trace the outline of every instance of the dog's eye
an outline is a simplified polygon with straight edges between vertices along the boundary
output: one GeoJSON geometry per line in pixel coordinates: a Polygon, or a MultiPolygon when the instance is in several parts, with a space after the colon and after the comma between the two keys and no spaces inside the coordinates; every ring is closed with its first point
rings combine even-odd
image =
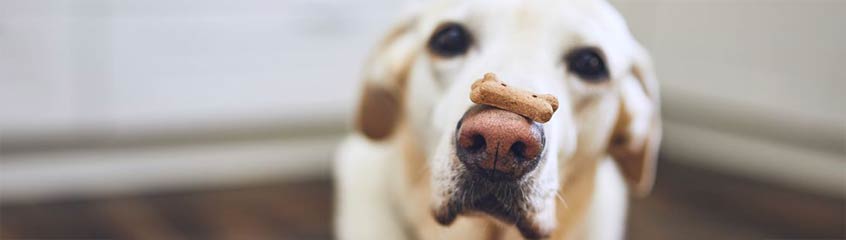
{"type": "Polygon", "coordinates": [[[436,54],[443,57],[453,57],[466,53],[472,42],[472,38],[468,31],[461,25],[456,23],[447,23],[438,28],[430,38],[428,43],[428,47],[432,53],[436,54]]]}
{"type": "Polygon", "coordinates": [[[591,82],[600,82],[608,79],[608,71],[604,62],[598,50],[594,48],[580,48],[582,49],[577,49],[569,53],[566,57],[566,61],[568,65],[568,70],[577,75],[583,80],[591,82]]]}

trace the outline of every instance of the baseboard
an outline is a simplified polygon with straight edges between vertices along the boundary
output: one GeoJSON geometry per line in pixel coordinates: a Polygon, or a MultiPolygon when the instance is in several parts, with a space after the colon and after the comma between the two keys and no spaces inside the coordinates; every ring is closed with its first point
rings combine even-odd
{"type": "Polygon", "coordinates": [[[45,199],[61,199],[83,197],[97,197],[202,188],[214,188],[259,182],[300,180],[312,178],[330,178],[332,154],[339,137],[319,136],[309,138],[245,141],[195,145],[183,145],[137,149],[84,149],[56,152],[4,155],[0,165],[0,201],[23,201],[45,199]]]}
{"type": "Polygon", "coordinates": [[[843,155],[800,146],[784,144],[780,142],[734,134],[729,132],[721,132],[695,125],[670,121],[664,121],[664,136],[662,144],[662,160],[669,161],[711,169],[729,174],[742,176],[746,178],[840,198],[846,198],[846,162],[843,155]]]}

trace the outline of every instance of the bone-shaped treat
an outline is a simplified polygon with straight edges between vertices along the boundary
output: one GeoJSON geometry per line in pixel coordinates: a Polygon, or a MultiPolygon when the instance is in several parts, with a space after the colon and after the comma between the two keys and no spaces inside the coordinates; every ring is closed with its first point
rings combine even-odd
{"type": "Polygon", "coordinates": [[[508,86],[505,82],[499,81],[493,73],[486,73],[483,78],[478,80],[472,84],[470,98],[473,103],[488,105],[516,113],[541,123],[548,122],[558,107],[558,101],[555,96],[548,94],[538,94],[508,86]]]}

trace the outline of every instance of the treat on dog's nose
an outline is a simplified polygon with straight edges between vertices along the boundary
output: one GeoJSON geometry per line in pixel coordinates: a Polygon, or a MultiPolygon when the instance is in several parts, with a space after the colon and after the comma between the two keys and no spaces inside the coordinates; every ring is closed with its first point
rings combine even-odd
{"type": "Polygon", "coordinates": [[[478,80],[472,84],[470,98],[472,102],[479,104],[489,105],[516,113],[531,119],[537,122],[544,123],[550,120],[553,114],[558,109],[558,101],[555,96],[548,94],[538,94],[508,86],[506,83],[499,81],[493,73],[486,73],[483,78],[478,80]]]}

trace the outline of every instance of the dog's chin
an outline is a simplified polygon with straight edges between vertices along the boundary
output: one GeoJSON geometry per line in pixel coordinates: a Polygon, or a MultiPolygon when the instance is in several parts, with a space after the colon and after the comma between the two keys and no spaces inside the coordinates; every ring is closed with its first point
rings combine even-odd
{"type": "Polygon", "coordinates": [[[485,177],[468,174],[460,177],[452,194],[446,198],[444,203],[432,210],[435,220],[442,225],[448,226],[460,216],[488,216],[510,225],[514,225],[525,238],[529,239],[546,238],[551,231],[550,223],[545,223],[550,219],[544,219],[540,210],[549,208],[542,206],[534,206],[546,202],[533,199],[540,196],[531,192],[531,181],[512,182],[491,180],[485,177]]]}

